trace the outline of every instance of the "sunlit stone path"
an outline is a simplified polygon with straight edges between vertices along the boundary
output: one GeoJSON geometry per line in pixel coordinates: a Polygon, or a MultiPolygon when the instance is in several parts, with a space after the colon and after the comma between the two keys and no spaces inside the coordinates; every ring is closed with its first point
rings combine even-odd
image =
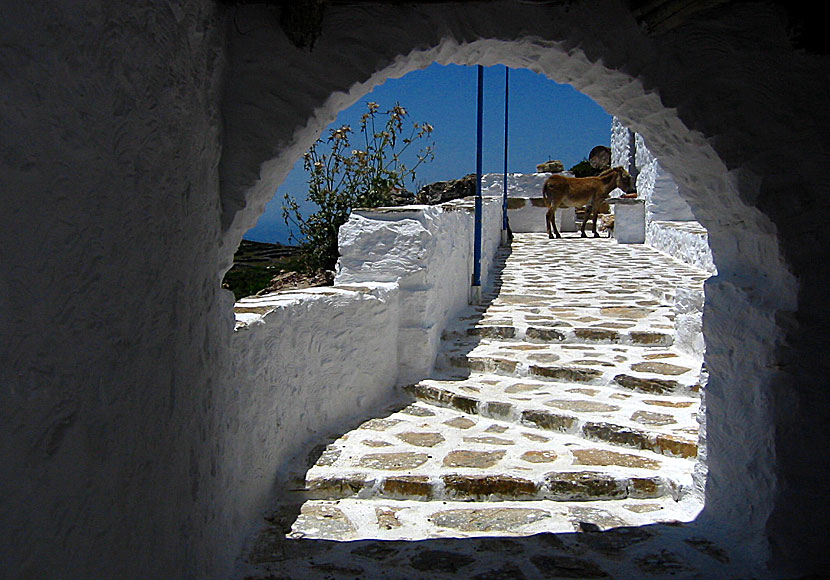
{"type": "Polygon", "coordinates": [[[495,287],[481,306],[471,306],[445,330],[437,367],[431,378],[403,387],[413,402],[367,422],[327,446],[281,509],[276,509],[240,567],[239,578],[259,579],[296,578],[562,578],[721,577],[737,560],[720,546],[716,533],[694,521],[702,506],[699,431],[700,400],[705,384],[698,338],[681,319],[675,296],[700,297],[707,274],[642,245],[619,245],[613,240],[571,236],[551,242],[542,234],[517,234],[510,247],[501,250],[495,287]]]}

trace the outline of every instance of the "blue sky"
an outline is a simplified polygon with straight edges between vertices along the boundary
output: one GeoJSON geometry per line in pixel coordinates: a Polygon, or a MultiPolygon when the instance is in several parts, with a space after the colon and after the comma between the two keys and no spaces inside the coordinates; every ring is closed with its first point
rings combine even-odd
{"type": "MultiPolygon", "coordinates": [[[[377,102],[383,112],[398,102],[409,112],[409,122],[428,122],[434,127],[435,159],[418,170],[415,182],[407,185],[414,192],[418,185],[458,178],[476,171],[476,118],[477,66],[434,65],[398,79],[390,79],[359,100],[355,105],[341,112],[332,127],[349,124],[355,131],[368,101],[377,102]]],[[[533,173],[538,163],[551,159],[560,159],[568,169],[586,157],[595,145],[610,145],[611,117],[593,101],[568,85],[561,85],[527,69],[510,69],[508,159],[508,171],[512,173],[533,173]]],[[[484,68],[483,155],[483,172],[501,173],[503,169],[505,66],[484,68]]],[[[287,229],[283,221],[281,210],[284,193],[290,193],[299,201],[305,199],[306,177],[300,159],[279,189],[254,228],[246,232],[245,239],[266,242],[289,243],[287,229]]]]}

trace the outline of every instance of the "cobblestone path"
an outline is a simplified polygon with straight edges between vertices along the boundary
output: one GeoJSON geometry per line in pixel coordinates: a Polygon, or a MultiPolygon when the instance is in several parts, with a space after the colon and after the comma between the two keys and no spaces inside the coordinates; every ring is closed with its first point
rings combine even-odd
{"type": "Polygon", "coordinates": [[[619,245],[613,240],[570,236],[554,242],[539,234],[519,234],[499,256],[496,288],[446,329],[435,373],[431,378],[402,388],[412,396],[412,404],[366,422],[329,445],[305,476],[300,508],[288,513],[276,511],[247,555],[238,577],[255,580],[291,578],[470,578],[474,579],[720,577],[737,564],[714,535],[693,521],[702,507],[693,475],[697,462],[702,360],[676,347],[674,297],[678,288],[701,291],[707,273],[682,264],[648,247],[619,245]]]}

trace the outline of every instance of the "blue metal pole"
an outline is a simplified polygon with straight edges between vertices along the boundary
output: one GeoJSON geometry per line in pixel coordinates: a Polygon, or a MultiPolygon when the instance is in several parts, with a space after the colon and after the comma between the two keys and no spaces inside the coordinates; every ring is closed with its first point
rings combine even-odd
{"type": "Polygon", "coordinates": [[[481,287],[481,256],[482,234],[482,193],[481,189],[482,173],[482,146],[483,134],[482,128],[483,122],[483,66],[478,64],[478,85],[477,108],[477,155],[476,162],[477,168],[475,210],[474,257],[473,287],[481,287]]]}
{"type": "Polygon", "coordinates": [[[503,202],[502,206],[503,222],[502,228],[503,232],[503,240],[506,236],[508,228],[508,184],[507,180],[508,162],[508,114],[509,110],[508,106],[509,94],[509,67],[505,67],[505,99],[504,122],[504,156],[503,179],[503,202]]]}

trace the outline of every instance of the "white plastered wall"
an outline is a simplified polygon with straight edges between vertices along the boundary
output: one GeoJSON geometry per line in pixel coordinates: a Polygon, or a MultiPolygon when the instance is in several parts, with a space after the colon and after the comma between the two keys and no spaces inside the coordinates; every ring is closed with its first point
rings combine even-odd
{"type": "Polygon", "coordinates": [[[51,2],[17,3],[0,20],[4,69],[0,117],[3,121],[0,333],[2,505],[5,571],[12,577],[222,578],[273,488],[282,452],[277,448],[254,477],[243,455],[259,431],[246,401],[258,401],[253,370],[234,363],[232,298],[218,287],[239,242],[299,157],[337,113],[384,80],[436,62],[526,67],[578,88],[645,138],[708,232],[718,273],[707,285],[705,320],[709,459],[705,509],[699,521],[727,531],[779,567],[808,572],[828,563],[822,535],[806,524],[828,520],[826,362],[816,361],[826,325],[827,230],[813,210],[825,191],[826,61],[791,50],[778,14],[760,6],[727,6],[717,11],[717,22],[690,23],[659,38],[649,38],[618,1],[579,2],[563,7],[504,2],[412,6],[330,6],[313,52],[294,48],[281,32],[276,11],[255,4],[222,11],[206,0],[158,3],[147,0],[63,8],[51,2]]]}
{"type": "Polygon", "coordinates": [[[673,178],[665,171],[660,162],[648,148],[643,136],[632,132],[617,119],[613,117],[611,133],[612,165],[621,165],[631,170],[635,178],[638,196],[645,201],[645,243],[676,258],[713,274],[717,272],[708,242],[708,232],[695,218],[690,206],[681,194],[673,178]]]}
{"type": "MultiPolygon", "coordinates": [[[[419,381],[433,370],[442,333],[448,321],[473,299],[471,285],[473,272],[474,216],[474,201],[468,198],[433,206],[412,206],[355,211],[340,229],[336,285],[375,282],[393,283],[399,288],[401,307],[398,344],[398,381],[403,384],[419,381]]],[[[490,287],[493,259],[501,239],[501,199],[489,197],[482,200],[481,228],[480,290],[490,287]]]]}

